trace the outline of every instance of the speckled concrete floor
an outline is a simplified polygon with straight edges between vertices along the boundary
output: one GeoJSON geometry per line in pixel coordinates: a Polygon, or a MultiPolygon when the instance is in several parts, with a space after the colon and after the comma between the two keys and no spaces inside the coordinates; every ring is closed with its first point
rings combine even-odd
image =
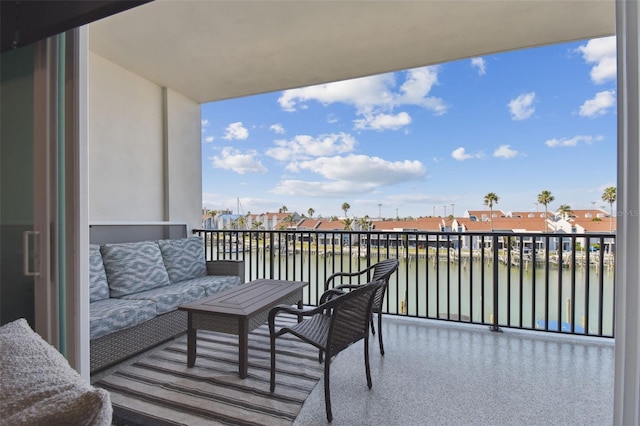
{"type": "MultiPolygon", "coordinates": [[[[385,356],[380,355],[376,338],[369,341],[373,388],[367,389],[363,358],[363,345],[360,341],[338,355],[331,363],[331,396],[334,419],[331,425],[480,425],[608,425],[613,423],[614,342],[609,339],[581,338],[505,329],[502,333],[490,332],[487,327],[461,325],[431,321],[407,319],[385,316],[383,322],[385,356]]],[[[324,383],[322,378],[305,403],[294,426],[327,425],[324,402],[324,383]]]]}

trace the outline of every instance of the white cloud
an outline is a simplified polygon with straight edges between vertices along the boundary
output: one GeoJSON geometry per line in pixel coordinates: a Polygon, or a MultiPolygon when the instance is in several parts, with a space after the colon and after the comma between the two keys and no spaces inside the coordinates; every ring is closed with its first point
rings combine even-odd
{"type": "Polygon", "coordinates": [[[594,137],[586,135],[578,135],[571,138],[564,138],[558,139],[556,138],[548,140],[544,143],[549,147],[574,147],[581,143],[590,144],[594,142],[603,140],[605,138],[600,135],[594,137]]]}
{"type": "Polygon", "coordinates": [[[508,106],[512,115],[512,119],[518,121],[526,119],[532,116],[535,111],[535,109],[532,105],[535,99],[535,95],[534,91],[529,93],[523,94],[514,99],[509,102],[508,106]]]}
{"type": "Polygon", "coordinates": [[[431,195],[419,193],[409,193],[405,194],[390,195],[385,199],[394,203],[391,203],[395,205],[402,204],[431,204],[433,203],[438,204],[449,203],[452,201],[457,201],[459,197],[455,196],[451,196],[431,195]]]}
{"type": "Polygon", "coordinates": [[[299,163],[299,168],[311,171],[331,180],[345,180],[350,181],[357,185],[364,182],[374,183],[378,185],[390,185],[409,180],[414,180],[423,177],[426,172],[424,165],[416,160],[409,160],[390,162],[378,157],[372,157],[364,155],[350,155],[343,157],[339,156],[329,157],[323,157],[299,163]]]}
{"type": "Polygon", "coordinates": [[[284,134],[285,132],[285,131],[282,125],[278,123],[270,126],[269,129],[273,131],[277,134],[284,134]]]}
{"type": "Polygon", "coordinates": [[[366,109],[372,106],[389,103],[394,97],[390,90],[395,84],[394,75],[390,73],[342,81],[296,89],[285,90],[277,101],[285,111],[294,111],[302,104],[309,101],[316,101],[324,105],[338,102],[354,106],[358,109],[366,109]]]}
{"type": "Polygon", "coordinates": [[[292,180],[284,180],[277,185],[271,192],[281,195],[319,197],[326,198],[330,198],[338,196],[347,195],[360,194],[370,192],[375,189],[375,186],[370,184],[364,184],[360,186],[355,186],[352,182],[342,181],[314,181],[292,180]]]}
{"type": "Polygon", "coordinates": [[[616,61],[616,36],[611,36],[602,38],[592,39],[585,45],[578,47],[576,50],[581,53],[585,62],[595,64],[590,72],[591,80],[596,84],[601,84],[607,81],[616,79],[617,68],[616,61]]]}
{"type": "Polygon", "coordinates": [[[213,136],[209,136],[204,139],[206,143],[210,143],[214,141],[215,138],[213,136]]]}
{"type": "Polygon", "coordinates": [[[442,99],[428,96],[432,89],[438,82],[438,73],[440,68],[435,66],[414,69],[407,71],[405,81],[400,88],[400,93],[396,94],[395,98],[392,106],[413,105],[420,106],[433,112],[437,115],[441,115],[447,112],[447,108],[442,99]]]}
{"type": "Polygon", "coordinates": [[[475,158],[482,158],[483,156],[482,152],[475,153],[473,154],[467,153],[464,147],[460,147],[456,149],[451,153],[451,157],[455,159],[455,160],[462,161],[475,158]]]}
{"type": "Polygon", "coordinates": [[[409,160],[392,162],[384,160],[378,157],[371,157],[363,155],[351,155],[344,157],[339,156],[329,157],[323,157],[308,161],[297,163],[297,169],[313,172],[323,177],[325,181],[284,180],[272,191],[279,194],[312,196],[316,197],[331,197],[338,195],[368,193],[382,186],[388,186],[420,179],[425,176],[426,170],[423,164],[418,161],[409,160]]]}
{"type": "Polygon", "coordinates": [[[352,152],[357,142],[350,134],[343,133],[319,135],[316,139],[308,135],[296,135],[292,140],[277,140],[274,142],[276,146],[267,150],[265,154],[280,161],[286,161],[302,159],[308,159],[312,157],[317,157],[352,152]]]}
{"type": "Polygon", "coordinates": [[[224,197],[223,195],[216,193],[202,193],[202,199],[203,207],[211,209],[219,209],[226,208],[227,204],[223,201],[224,197]]]}
{"type": "MultiPolygon", "coordinates": [[[[366,116],[375,116],[391,112],[396,108],[408,105],[418,106],[431,111],[436,115],[441,115],[447,112],[448,107],[440,97],[428,96],[432,89],[438,82],[438,73],[440,69],[437,65],[409,70],[399,74],[405,77],[400,87],[396,90],[396,83],[395,74],[391,73],[331,83],[284,91],[278,100],[282,109],[286,111],[295,111],[305,106],[307,102],[315,101],[325,105],[336,103],[341,103],[353,106],[356,110],[356,114],[365,117],[360,120],[356,120],[356,125],[365,126],[360,128],[381,130],[382,128],[367,127],[365,123],[370,120],[366,116]]],[[[394,130],[399,127],[389,127],[394,130]]]]}
{"type": "Polygon", "coordinates": [[[457,160],[462,161],[473,158],[473,156],[468,154],[465,152],[465,148],[461,147],[459,147],[453,151],[451,155],[452,157],[453,158],[457,160]]]}
{"type": "Polygon", "coordinates": [[[494,151],[493,156],[496,157],[504,158],[506,159],[515,157],[519,155],[519,152],[510,148],[510,145],[501,145],[494,151]]]}
{"type": "Polygon", "coordinates": [[[371,114],[365,114],[363,119],[354,120],[355,128],[363,130],[375,130],[398,129],[411,123],[412,120],[409,114],[405,112],[401,112],[397,114],[385,114],[383,113],[375,115],[371,114]]]}
{"type": "Polygon", "coordinates": [[[210,127],[209,121],[207,119],[203,119],[202,121],[201,119],[201,132],[203,135],[206,131],[208,127],[210,127]]]}
{"type": "Polygon", "coordinates": [[[484,59],[480,57],[476,57],[471,59],[471,65],[478,70],[478,74],[481,75],[485,75],[486,73],[486,64],[484,59]]]}
{"type": "Polygon", "coordinates": [[[606,114],[608,110],[616,105],[615,92],[614,90],[609,90],[596,93],[595,98],[585,101],[580,108],[579,115],[582,116],[592,118],[606,114]]]}
{"type": "Polygon", "coordinates": [[[227,170],[231,170],[239,174],[254,173],[266,173],[267,169],[263,165],[258,158],[258,153],[254,150],[250,150],[244,153],[231,147],[225,147],[221,149],[221,154],[218,156],[211,157],[213,167],[227,170]]]}
{"type": "Polygon", "coordinates": [[[231,140],[246,140],[249,135],[248,129],[244,127],[242,122],[234,122],[229,125],[225,130],[225,134],[222,139],[231,140]]]}
{"type": "Polygon", "coordinates": [[[339,121],[339,117],[332,113],[327,116],[327,123],[331,124],[335,123],[339,121]]]}

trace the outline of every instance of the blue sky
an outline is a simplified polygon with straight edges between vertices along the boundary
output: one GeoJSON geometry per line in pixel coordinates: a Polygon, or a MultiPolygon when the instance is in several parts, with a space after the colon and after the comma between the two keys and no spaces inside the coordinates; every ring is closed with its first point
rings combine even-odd
{"type": "Polygon", "coordinates": [[[548,206],[551,211],[566,203],[575,210],[609,205],[600,200],[604,188],[616,185],[616,60],[615,37],[610,37],[509,52],[333,83],[205,104],[202,108],[202,150],[203,206],[210,209],[237,209],[237,198],[243,213],[273,212],[284,206],[303,215],[312,207],[316,216],[343,216],[342,203],[350,203],[349,216],[391,217],[426,216],[462,215],[465,210],[482,210],[484,196],[491,191],[500,197],[496,207],[505,211],[536,211],[537,194],[548,189],[556,199],[548,206]]]}

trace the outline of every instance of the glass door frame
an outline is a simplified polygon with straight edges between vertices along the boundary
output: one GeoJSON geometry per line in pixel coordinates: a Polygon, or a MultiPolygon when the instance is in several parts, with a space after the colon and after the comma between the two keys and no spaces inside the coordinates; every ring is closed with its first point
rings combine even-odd
{"type": "Polygon", "coordinates": [[[73,367],[88,379],[89,367],[88,210],[88,98],[87,94],[88,52],[88,32],[85,26],[37,42],[34,75],[34,204],[33,272],[34,278],[35,329],[44,338],[59,349],[73,367]]]}

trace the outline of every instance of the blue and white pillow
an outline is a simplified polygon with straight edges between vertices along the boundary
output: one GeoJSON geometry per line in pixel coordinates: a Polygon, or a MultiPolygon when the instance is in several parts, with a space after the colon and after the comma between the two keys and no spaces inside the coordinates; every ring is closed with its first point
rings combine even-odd
{"type": "Polygon", "coordinates": [[[95,302],[104,299],[109,298],[109,290],[107,278],[99,245],[91,244],[89,252],[89,260],[90,292],[90,302],[95,302]]]}
{"type": "Polygon", "coordinates": [[[170,284],[169,278],[165,268],[159,246],[156,241],[141,241],[143,242],[109,244],[105,244],[101,249],[111,297],[120,297],[129,294],[165,286],[170,284]]]}
{"type": "Polygon", "coordinates": [[[161,240],[158,242],[162,255],[171,283],[175,283],[201,277],[206,276],[207,272],[204,251],[203,239],[198,236],[188,238],[161,240]]]}

